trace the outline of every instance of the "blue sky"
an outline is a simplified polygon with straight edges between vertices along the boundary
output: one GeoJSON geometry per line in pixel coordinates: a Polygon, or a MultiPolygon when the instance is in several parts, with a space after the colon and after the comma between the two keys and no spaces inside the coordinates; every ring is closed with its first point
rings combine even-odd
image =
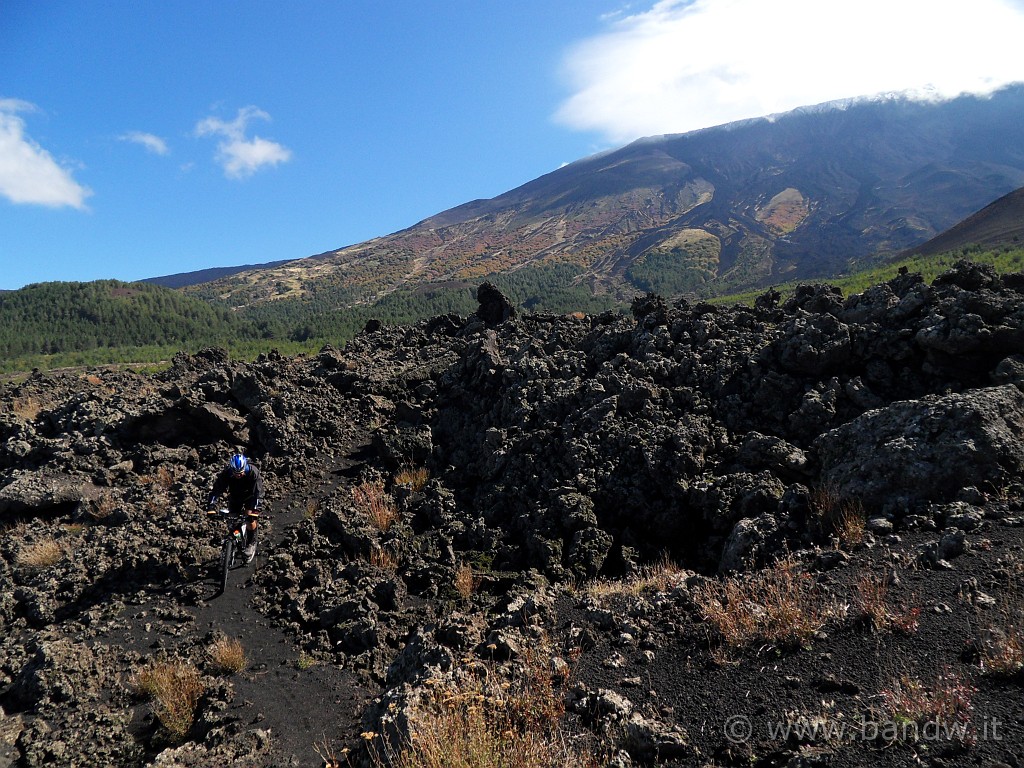
{"type": "Polygon", "coordinates": [[[0,22],[0,290],[49,280],[137,279],[213,267],[302,257],[385,235],[461,203],[502,193],[564,164],[644,135],[680,132],[834,99],[909,89],[929,98],[983,91],[1024,78],[1018,42],[1024,38],[1024,0],[901,0],[864,0],[857,5],[817,0],[669,0],[627,3],[616,0],[421,0],[173,1],[1,0],[0,22]]]}

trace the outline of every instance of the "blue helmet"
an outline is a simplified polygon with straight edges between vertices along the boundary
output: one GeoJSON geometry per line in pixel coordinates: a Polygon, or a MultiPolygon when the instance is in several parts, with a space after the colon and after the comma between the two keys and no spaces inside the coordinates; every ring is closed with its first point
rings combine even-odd
{"type": "Polygon", "coordinates": [[[241,454],[236,454],[231,457],[229,464],[230,470],[236,475],[241,475],[247,472],[249,464],[247,458],[241,454]]]}

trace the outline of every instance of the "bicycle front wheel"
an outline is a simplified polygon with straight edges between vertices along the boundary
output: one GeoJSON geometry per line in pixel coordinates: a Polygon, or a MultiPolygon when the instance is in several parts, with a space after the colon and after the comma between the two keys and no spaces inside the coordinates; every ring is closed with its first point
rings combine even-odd
{"type": "Polygon", "coordinates": [[[234,542],[233,537],[229,536],[225,538],[222,554],[222,571],[221,592],[226,591],[228,576],[233,560],[234,552],[234,542]]]}

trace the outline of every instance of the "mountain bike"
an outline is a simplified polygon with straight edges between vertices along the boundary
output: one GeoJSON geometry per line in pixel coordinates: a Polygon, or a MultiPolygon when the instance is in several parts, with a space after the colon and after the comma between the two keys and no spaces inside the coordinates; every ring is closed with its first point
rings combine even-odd
{"type": "Polygon", "coordinates": [[[227,530],[222,545],[219,570],[221,577],[220,591],[223,593],[226,589],[229,571],[235,566],[236,554],[240,559],[245,548],[245,542],[249,532],[249,516],[244,512],[233,516],[228,508],[219,509],[218,516],[225,521],[227,530]]]}

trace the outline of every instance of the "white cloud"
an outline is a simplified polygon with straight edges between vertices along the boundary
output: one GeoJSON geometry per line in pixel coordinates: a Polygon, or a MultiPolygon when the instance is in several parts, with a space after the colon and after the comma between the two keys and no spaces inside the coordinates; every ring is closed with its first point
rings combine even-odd
{"type": "Polygon", "coordinates": [[[255,107],[251,106],[239,110],[237,117],[229,122],[210,116],[198,122],[195,131],[197,136],[207,136],[214,135],[223,137],[218,146],[217,159],[224,169],[227,177],[240,179],[248,177],[264,166],[272,166],[289,160],[292,154],[290,150],[278,143],[255,136],[248,139],[245,134],[249,123],[252,119],[270,120],[269,115],[255,107]]]}
{"type": "Polygon", "coordinates": [[[580,43],[569,52],[565,65],[573,94],[557,110],[556,120],[574,129],[602,131],[612,141],[624,141],[646,135],[682,132],[837,99],[911,90],[941,99],[969,92],[986,93],[1010,82],[1024,81],[1024,58],[1019,55],[1020,40],[1024,38],[1024,2],[1011,0],[860,0],[854,4],[820,0],[662,0],[643,12],[632,14],[609,25],[608,32],[580,43]]]}
{"type": "Polygon", "coordinates": [[[131,131],[119,137],[120,140],[135,143],[144,147],[148,152],[159,155],[167,155],[169,152],[169,148],[165,140],[153,134],[137,131],[131,131]]]}
{"type": "Polygon", "coordinates": [[[67,206],[79,209],[85,209],[85,198],[92,194],[90,190],[74,181],[69,170],[60,166],[47,151],[30,138],[25,132],[25,123],[18,113],[37,111],[33,104],[15,99],[0,99],[0,194],[16,204],[34,204],[57,208],[67,206]]]}

